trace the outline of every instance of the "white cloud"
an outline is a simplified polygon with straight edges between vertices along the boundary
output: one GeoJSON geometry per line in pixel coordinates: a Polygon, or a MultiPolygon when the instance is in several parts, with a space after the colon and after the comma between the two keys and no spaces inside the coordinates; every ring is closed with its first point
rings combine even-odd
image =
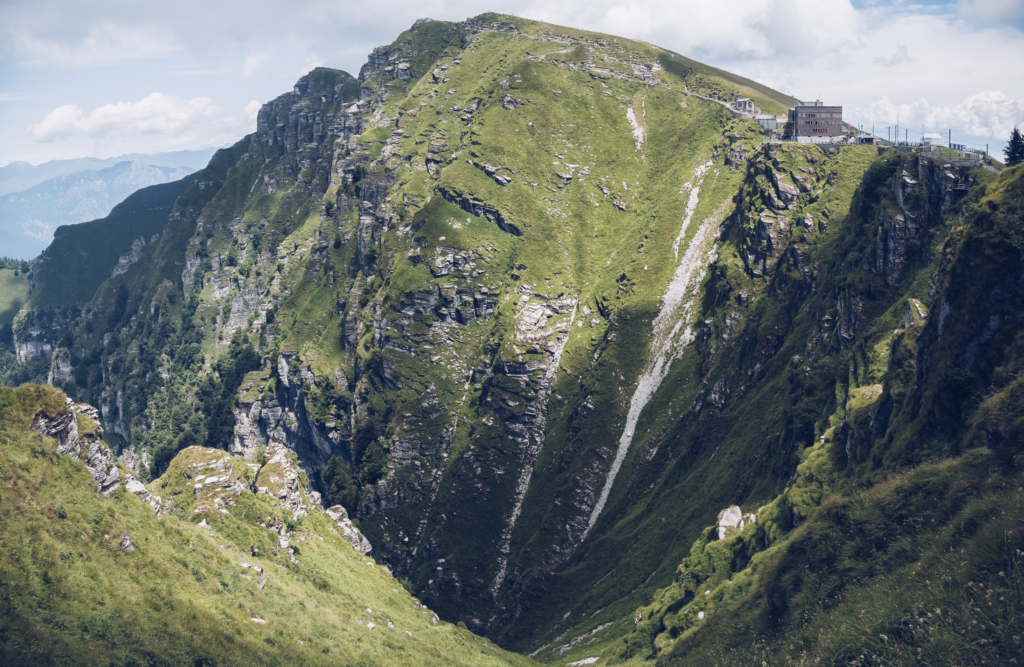
{"type": "Polygon", "coordinates": [[[266,53],[255,53],[247,56],[243,65],[241,75],[241,79],[245,80],[249,80],[255,77],[260,71],[264,69],[269,62],[269,55],[266,53]]]}
{"type": "Polygon", "coordinates": [[[75,69],[119,62],[140,60],[168,55],[180,48],[166,31],[152,27],[125,26],[110,22],[88,25],[84,33],[69,39],[62,36],[47,36],[41,31],[13,27],[19,23],[8,23],[8,28],[0,28],[0,54],[5,60],[13,60],[32,65],[75,69]]]}
{"type": "Polygon", "coordinates": [[[645,40],[692,57],[717,58],[765,58],[819,51],[826,47],[831,48],[854,39],[861,20],[848,0],[734,0],[727,3],[699,2],[666,3],[649,0],[571,0],[555,3],[539,0],[533,0],[516,9],[518,14],[563,25],[601,31],[630,38],[645,40]]]}
{"type": "Polygon", "coordinates": [[[30,93],[24,92],[0,92],[0,102],[14,101],[30,99],[34,96],[30,93]]]}
{"type": "Polygon", "coordinates": [[[875,58],[873,62],[884,67],[893,67],[904,63],[911,62],[908,49],[905,45],[899,44],[891,56],[887,58],[881,57],[875,58]]]}
{"type": "Polygon", "coordinates": [[[66,105],[53,110],[42,120],[27,128],[26,132],[36,143],[49,143],[60,140],[100,140],[109,145],[126,145],[135,137],[146,135],[157,138],[156,145],[161,151],[232,143],[245,134],[255,130],[256,120],[261,104],[252,99],[237,116],[213,104],[209,97],[199,97],[189,100],[158,93],[153,93],[138,101],[103,105],[86,114],[76,105],[66,105]]]}
{"type": "Polygon", "coordinates": [[[189,100],[158,93],[153,93],[137,102],[121,102],[97,107],[87,117],[77,105],[65,105],[55,109],[41,121],[30,126],[27,131],[35,141],[44,143],[71,137],[103,137],[111,133],[178,134],[197,125],[219,120],[224,114],[223,110],[213,105],[209,97],[199,97],[189,100]]]}
{"type": "Polygon", "coordinates": [[[893,104],[886,96],[857,112],[862,121],[880,126],[884,124],[893,125],[899,116],[901,125],[908,128],[912,137],[915,133],[915,129],[924,126],[926,131],[951,128],[957,133],[977,136],[1008,137],[1013,127],[1024,125],[1024,97],[1011,98],[999,91],[986,91],[968,97],[957,104],[944,106],[931,105],[925,97],[907,104],[893,104]]]}
{"type": "Polygon", "coordinates": [[[252,100],[245,106],[245,117],[254,125],[258,117],[258,113],[262,106],[262,104],[256,100],[252,100]]]}
{"type": "Polygon", "coordinates": [[[326,60],[315,53],[310,53],[303,66],[296,72],[296,76],[301,76],[306,74],[316,67],[321,67],[327,65],[326,60]]]}

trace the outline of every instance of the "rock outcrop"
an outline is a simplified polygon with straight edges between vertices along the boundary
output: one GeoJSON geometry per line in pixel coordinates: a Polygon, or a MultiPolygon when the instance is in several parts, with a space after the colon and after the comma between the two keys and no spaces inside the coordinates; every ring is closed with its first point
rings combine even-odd
{"type": "Polygon", "coordinates": [[[113,270],[112,278],[126,273],[130,267],[141,259],[143,250],[146,244],[144,237],[140,237],[134,240],[128,252],[122,255],[119,259],[118,263],[113,270]]]}
{"type": "Polygon", "coordinates": [[[750,513],[744,514],[739,506],[732,506],[719,513],[717,524],[717,533],[719,539],[724,539],[738,531],[742,531],[747,526],[756,523],[756,514],[750,513]]]}
{"type": "Polygon", "coordinates": [[[90,405],[76,404],[67,397],[64,412],[52,418],[43,412],[38,413],[32,422],[32,428],[42,434],[58,440],[58,453],[63,454],[83,463],[92,475],[98,492],[112,497],[122,483],[121,473],[117,465],[114,455],[103,441],[103,432],[98,411],[90,405]]]}
{"type": "Polygon", "coordinates": [[[53,386],[63,386],[72,381],[73,377],[73,370],[70,351],[65,348],[59,348],[53,352],[51,360],[51,366],[46,383],[53,386]]]}
{"type": "Polygon", "coordinates": [[[347,511],[342,505],[335,505],[326,509],[327,515],[336,523],[338,530],[343,537],[351,542],[353,548],[364,555],[369,555],[372,551],[372,547],[369,542],[354,525],[350,519],[347,511]]]}

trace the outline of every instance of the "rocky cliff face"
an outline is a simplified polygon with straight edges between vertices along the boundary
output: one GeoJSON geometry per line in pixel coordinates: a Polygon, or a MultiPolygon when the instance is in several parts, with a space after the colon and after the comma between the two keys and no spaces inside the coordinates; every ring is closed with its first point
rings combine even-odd
{"type": "MultiPolygon", "coordinates": [[[[880,393],[888,358],[908,355],[945,307],[913,287],[938,262],[951,218],[971,192],[983,175],[938,160],[862,147],[828,151],[809,145],[763,145],[757,124],[735,120],[715,99],[733,95],[738,84],[652,46],[488,15],[461,24],[422,22],[370,55],[358,78],[319,67],[261,110],[256,133],[218,154],[178,199],[162,233],[127,251],[88,307],[58,315],[27,315],[18,344],[72,339],[68,352],[53,354],[53,380],[77,384],[85,376],[106,427],[136,448],[125,464],[140,477],[169,475],[207,511],[229,511],[239,488],[268,493],[295,517],[325,502],[340,534],[405,579],[445,617],[519,648],[580,646],[623,634],[616,622],[670,578],[695,541],[725,506],[743,508],[718,519],[725,537],[761,521],[759,508],[782,494],[807,449],[825,434],[843,445],[851,472],[886,461],[878,442],[915,409],[899,389],[880,393]],[[193,455],[205,468],[178,468],[193,455]]],[[[1003,335],[1010,283],[993,292],[990,342],[1003,335]]],[[[993,343],[964,347],[975,360],[993,343]]]]}
{"type": "Polygon", "coordinates": [[[58,452],[84,463],[93,477],[98,492],[111,497],[122,483],[121,474],[116,464],[116,459],[103,441],[103,431],[97,410],[93,406],[77,404],[67,397],[64,411],[56,417],[50,417],[44,412],[40,412],[33,421],[32,428],[41,434],[58,440],[58,452]]]}

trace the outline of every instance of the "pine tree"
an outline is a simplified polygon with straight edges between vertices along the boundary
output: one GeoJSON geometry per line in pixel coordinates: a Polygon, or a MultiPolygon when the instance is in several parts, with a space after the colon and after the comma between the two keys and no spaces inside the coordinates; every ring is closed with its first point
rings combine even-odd
{"type": "Polygon", "coordinates": [[[1024,137],[1015,125],[1011,133],[1009,142],[1007,146],[1004,150],[1004,154],[1006,158],[1006,165],[1011,167],[1024,161],[1024,137]]]}

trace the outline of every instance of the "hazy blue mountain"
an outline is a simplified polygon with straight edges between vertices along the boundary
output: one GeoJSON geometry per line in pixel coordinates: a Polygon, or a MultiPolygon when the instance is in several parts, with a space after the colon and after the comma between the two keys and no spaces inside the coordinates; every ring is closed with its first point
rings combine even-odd
{"type": "Polygon", "coordinates": [[[192,168],[181,166],[177,167],[155,166],[136,161],[122,161],[110,167],[97,170],[84,170],[50,179],[24,191],[0,197],[0,254],[20,258],[31,258],[36,256],[52,241],[54,229],[60,225],[77,223],[104,217],[119,203],[131,194],[143,187],[178,180],[194,172],[192,168]]]}
{"type": "Polygon", "coordinates": [[[137,161],[150,165],[166,167],[187,167],[194,171],[203,168],[217,149],[211,147],[198,150],[188,150],[150,154],[131,153],[105,159],[90,157],[62,160],[51,160],[38,165],[33,165],[24,161],[13,162],[0,168],[0,195],[20,192],[51,179],[85,170],[98,170],[107,168],[126,161],[137,161]]]}

